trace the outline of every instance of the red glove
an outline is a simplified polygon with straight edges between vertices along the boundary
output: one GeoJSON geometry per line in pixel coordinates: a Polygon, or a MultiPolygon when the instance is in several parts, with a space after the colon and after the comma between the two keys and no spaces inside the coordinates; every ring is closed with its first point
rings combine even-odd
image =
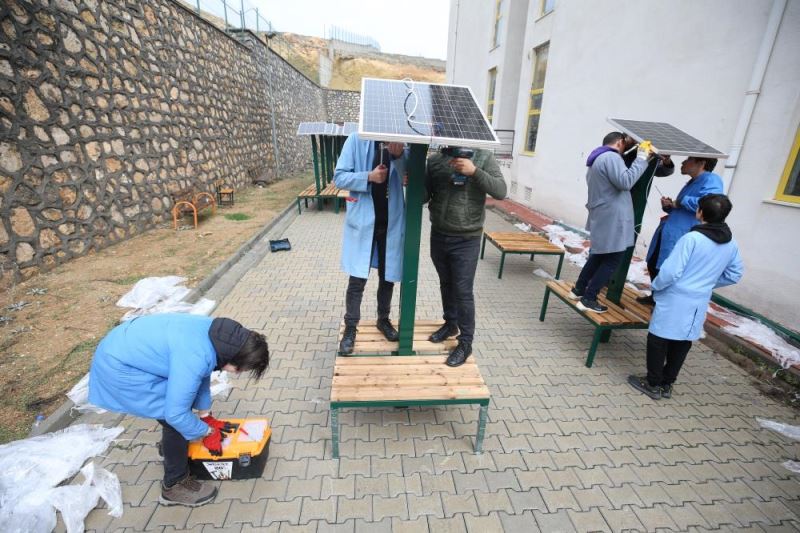
{"type": "Polygon", "coordinates": [[[212,428],[220,430],[224,429],[227,423],[219,420],[215,418],[210,414],[200,418],[200,419],[212,428]]]}
{"type": "Polygon", "coordinates": [[[220,430],[215,428],[212,433],[203,438],[202,443],[208,450],[212,456],[222,456],[222,445],[223,435],[220,430]]]}

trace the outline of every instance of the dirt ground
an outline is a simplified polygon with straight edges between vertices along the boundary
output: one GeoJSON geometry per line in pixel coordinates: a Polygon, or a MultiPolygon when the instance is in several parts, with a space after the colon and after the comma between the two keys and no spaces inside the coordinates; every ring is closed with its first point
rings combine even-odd
{"type": "Polygon", "coordinates": [[[202,213],[198,229],[194,231],[189,218],[183,220],[186,225],[176,232],[170,223],[93,254],[77,259],[17,285],[0,295],[0,351],[0,443],[26,437],[37,414],[50,415],[66,398],[65,394],[88,370],[94,348],[107,331],[116,325],[127,309],[116,307],[114,303],[140,279],[152,276],[179,275],[187,278],[186,286],[194,287],[284,208],[312,179],[309,175],[279,181],[265,188],[252,187],[236,193],[236,205],[220,208],[214,217],[209,211],[202,213]]]}

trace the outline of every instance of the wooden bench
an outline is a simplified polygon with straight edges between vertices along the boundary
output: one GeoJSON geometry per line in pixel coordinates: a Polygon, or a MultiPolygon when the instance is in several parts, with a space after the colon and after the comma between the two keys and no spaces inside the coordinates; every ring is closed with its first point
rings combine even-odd
{"type": "Polygon", "coordinates": [[[480,406],[474,451],[481,454],[490,397],[490,392],[481,375],[473,355],[462,366],[455,368],[448,367],[441,356],[351,357],[336,357],[330,400],[333,453],[333,458],[339,458],[339,410],[343,408],[356,408],[464,404],[476,404],[480,406]]]}
{"type": "Polygon", "coordinates": [[[206,208],[211,207],[213,216],[216,210],[216,203],[214,197],[211,193],[202,191],[200,193],[193,188],[185,188],[171,194],[173,205],[172,211],[173,217],[173,226],[176,231],[178,227],[178,217],[188,213],[193,214],[194,228],[197,229],[198,223],[198,213],[206,208]]]}
{"type": "Polygon", "coordinates": [[[501,256],[498,279],[502,278],[505,256],[507,254],[520,254],[529,255],[532,262],[536,254],[543,255],[556,255],[559,259],[555,279],[560,278],[565,251],[553,244],[546,238],[537,234],[518,232],[484,232],[480,258],[483,259],[487,240],[500,250],[501,256]]]}
{"type": "Polygon", "coordinates": [[[572,300],[568,295],[575,283],[548,280],[539,317],[540,321],[544,321],[550,293],[554,294],[589,322],[595,327],[594,337],[587,356],[586,366],[591,368],[599,342],[607,342],[611,331],[618,329],[648,329],[652,308],[646,305],[636,302],[636,298],[641,295],[625,286],[620,305],[615,304],[606,299],[605,290],[598,296],[598,302],[608,307],[608,311],[604,313],[584,312],[577,308],[578,300],[572,300]]]}
{"type": "MultiPolygon", "coordinates": [[[[388,341],[375,325],[376,320],[362,320],[358,326],[353,356],[396,355],[400,344],[396,341],[392,342],[388,341]]],[[[423,355],[440,355],[444,356],[457,345],[457,340],[453,337],[441,343],[432,343],[427,338],[442,325],[444,321],[416,321],[414,327],[413,348],[416,354],[423,355]]],[[[345,325],[341,323],[337,343],[337,348],[341,340],[345,325]]]]}
{"type": "Polygon", "coordinates": [[[322,200],[329,199],[334,199],[334,211],[338,214],[341,201],[340,198],[345,198],[350,194],[345,191],[344,197],[340,196],[341,190],[336,187],[333,183],[328,183],[318,194],[316,191],[316,185],[312,184],[298,194],[296,201],[297,201],[298,213],[301,214],[301,200],[303,200],[307,209],[309,199],[316,200],[318,209],[322,210],[322,200]]]}
{"type": "Polygon", "coordinates": [[[220,206],[232,206],[235,202],[234,196],[235,192],[232,186],[228,185],[224,180],[220,179],[214,182],[217,199],[217,204],[220,206]]]}

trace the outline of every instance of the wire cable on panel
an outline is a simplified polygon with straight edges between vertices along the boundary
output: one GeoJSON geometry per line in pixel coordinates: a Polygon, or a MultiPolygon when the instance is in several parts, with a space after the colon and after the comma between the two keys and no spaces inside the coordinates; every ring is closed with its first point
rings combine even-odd
{"type": "Polygon", "coordinates": [[[430,128],[430,144],[433,144],[433,136],[434,138],[436,124],[429,122],[419,121],[412,118],[416,112],[419,102],[419,98],[414,81],[411,77],[406,77],[401,80],[406,87],[407,91],[406,97],[404,101],[404,111],[406,114],[406,120],[410,128],[415,132],[421,135],[426,135],[413,126],[412,123],[427,126],[430,128]],[[413,95],[414,99],[414,105],[410,112],[408,109],[408,100],[413,95]]]}

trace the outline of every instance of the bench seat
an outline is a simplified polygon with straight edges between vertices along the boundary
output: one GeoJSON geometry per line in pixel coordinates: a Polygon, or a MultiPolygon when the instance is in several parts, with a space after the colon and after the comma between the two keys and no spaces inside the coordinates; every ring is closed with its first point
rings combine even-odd
{"type": "Polygon", "coordinates": [[[487,240],[501,251],[501,258],[498,279],[502,278],[505,258],[505,254],[520,254],[529,255],[532,262],[536,254],[543,255],[553,255],[559,258],[555,279],[559,279],[561,272],[565,251],[549,241],[546,237],[537,234],[521,232],[484,232],[480,258],[483,259],[487,240]]]}

